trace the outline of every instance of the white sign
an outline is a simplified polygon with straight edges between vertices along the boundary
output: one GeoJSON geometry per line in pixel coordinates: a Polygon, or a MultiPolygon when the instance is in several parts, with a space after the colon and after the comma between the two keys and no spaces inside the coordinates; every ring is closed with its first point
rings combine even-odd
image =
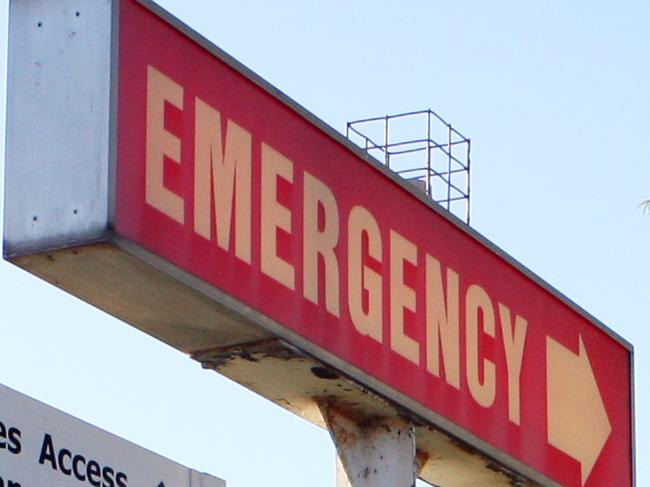
{"type": "Polygon", "coordinates": [[[225,481],[196,471],[169,460],[6,387],[0,384],[0,487],[226,487],[225,481]]]}

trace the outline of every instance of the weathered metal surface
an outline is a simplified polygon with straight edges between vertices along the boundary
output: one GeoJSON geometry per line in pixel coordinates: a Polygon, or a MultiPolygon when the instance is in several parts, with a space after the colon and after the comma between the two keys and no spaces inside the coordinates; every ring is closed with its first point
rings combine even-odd
{"type": "Polygon", "coordinates": [[[377,418],[361,425],[339,413],[327,403],[323,403],[320,407],[346,473],[351,487],[414,487],[417,473],[415,429],[410,422],[397,418],[391,419],[377,418]]]}
{"type": "Polygon", "coordinates": [[[22,0],[9,2],[10,8],[7,103],[5,177],[4,254],[11,255],[95,240],[104,237],[108,226],[109,186],[110,113],[112,10],[113,2],[109,0],[59,0],[55,1],[22,0]]]}
{"type": "Polygon", "coordinates": [[[93,305],[186,353],[212,346],[228,346],[239,343],[270,338],[272,334],[260,327],[250,323],[214,299],[113,245],[105,242],[89,246],[61,249],[43,253],[16,257],[12,262],[93,305]]]}
{"type": "Polygon", "coordinates": [[[445,487],[497,487],[524,486],[533,487],[537,485],[512,472],[502,468],[470,447],[454,440],[442,432],[427,426],[421,419],[359,384],[344,373],[329,366],[282,340],[266,339],[225,347],[214,347],[195,351],[191,356],[206,368],[213,369],[315,424],[328,428],[323,412],[324,408],[338,411],[352,423],[361,425],[377,423],[379,417],[381,421],[402,421],[406,418],[414,426],[416,447],[416,469],[419,477],[431,483],[445,487]]]}

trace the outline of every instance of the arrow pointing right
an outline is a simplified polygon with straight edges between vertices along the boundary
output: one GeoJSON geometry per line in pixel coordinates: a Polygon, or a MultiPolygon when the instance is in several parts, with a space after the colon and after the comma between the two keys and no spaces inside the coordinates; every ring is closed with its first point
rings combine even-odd
{"type": "Polygon", "coordinates": [[[580,335],[578,355],[551,338],[547,336],[547,402],[548,438],[549,443],[580,462],[582,487],[584,486],[612,430],[583,341],[580,335]]]}

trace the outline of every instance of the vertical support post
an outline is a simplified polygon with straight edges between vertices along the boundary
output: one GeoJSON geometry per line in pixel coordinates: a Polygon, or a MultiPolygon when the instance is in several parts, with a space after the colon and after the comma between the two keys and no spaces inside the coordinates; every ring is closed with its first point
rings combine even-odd
{"type": "Polygon", "coordinates": [[[451,196],[452,174],[452,129],[451,124],[447,124],[448,128],[448,154],[447,189],[447,210],[451,212],[451,196]]]}
{"type": "Polygon", "coordinates": [[[335,445],[347,478],[343,475],[337,475],[337,487],[414,487],[417,475],[419,462],[416,456],[415,430],[412,424],[402,419],[375,418],[361,425],[357,424],[327,405],[321,405],[321,411],[335,445]]]}
{"type": "Polygon", "coordinates": [[[466,167],[467,171],[467,182],[466,186],[467,190],[466,199],[466,222],[469,226],[470,222],[470,190],[471,186],[470,158],[471,140],[467,138],[467,155],[466,157],[467,163],[466,167]]]}
{"type": "Polygon", "coordinates": [[[390,168],[389,142],[389,116],[387,115],[385,116],[384,129],[384,140],[385,158],[385,162],[387,167],[390,168]]]}
{"type": "Polygon", "coordinates": [[[427,152],[426,156],[427,162],[427,171],[426,180],[427,192],[429,196],[433,199],[432,175],[431,152],[431,111],[430,108],[427,112],[427,138],[426,142],[427,152]]]}
{"type": "MultiPolygon", "coordinates": [[[[336,487],[353,487],[349,480],[341,459],[336,452],[336,459],[335,463],[336,473],[336,487]]],[[[428,454],[418,450],[416,450],[416,476],[419,476],[421,472],[429,458],[428,454]]]]}

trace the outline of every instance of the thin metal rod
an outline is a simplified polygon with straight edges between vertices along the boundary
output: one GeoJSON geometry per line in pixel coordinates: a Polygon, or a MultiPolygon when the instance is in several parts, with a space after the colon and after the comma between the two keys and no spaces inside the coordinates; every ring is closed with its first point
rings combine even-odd
{"type": "Polygon", "coordinates": [[[431,178],[431,152],[430,148],[431,136],[431,112],[429,109],[427,112],[427,177],[426,186],[428,195],[433,198],[433,190],[431,178]]]}
{"type": "MultiPolygon", "coordinates": [[[[363,124],[387,119],[395,119],[408,117],[418,115],[424,114],[428,114],[432,115],[443,124],[446,126],[450,124],[446,120],[434,111],[430,109],[422,110],[407,112],[399,114],[381,116],[356,120],[348,123],[352,125],[357,124],[363,124]]],[[[463,139],[468,139],[456,129],[452,128],[453,133],[454,133],[463,139]]]]}
{"type": "Polygon", "coordinates": [[[451,186],[451,179],[452,149],[451,143],[452,137],[452,130],[451,125],[448,124],[448,145],[449,149],[448,156],[448,163],[447,174],[449,175],[449,179],[450,183],[447,187],[447,209],[450,210],[451,186]]]}
{"type": "Polygon", "coordinates": [[[381,116],[379,117],[374,117],[356,120],[348,123],[353,124],[357,124],[370,122],[383,120],[387,119],[391,119],[402,118],[414,115],[423,114],[428,112],[431,110],[418,110],[420,111],[415,111],[398,114],[381,116]]]}
{"type": "Polygon", "coordinates": [[[466,210],[466,222],[469,226],[470,222],[470,200],[471,202],[470,195],[471,180],[470,163],[470,155],[471,143],[470,139],[467,139],[467,157],[466,155],[467,163],[467,180],[466,185],[467,189],[466,210]]]}
{"type": "MultiPolygon", "coordinates": [[[[448,182],[447,176],[460,173],[466,173],[467,171],[463,169],[453,169],[449,172],[439,172],[432,168],[431,167],[430,171],[432,175],[436,177],[443,178],[445,182],[448,182]]],[[[427,171],[426,167],[416,167],[414,168],[410,168],[397,171],[396,170],[397,174],[403,174],[416,172],[420,171],[421,172],[426,172],[427,171]]]]}
{"type": "Polygon", "coordinates": [[[389,116],[386,116],[385,119],[384,141],[384,145],[386,148],[385,157],[386,165],[389,169],[390,167],[390,160],[388,148],[389,146],[389,116]]]}

